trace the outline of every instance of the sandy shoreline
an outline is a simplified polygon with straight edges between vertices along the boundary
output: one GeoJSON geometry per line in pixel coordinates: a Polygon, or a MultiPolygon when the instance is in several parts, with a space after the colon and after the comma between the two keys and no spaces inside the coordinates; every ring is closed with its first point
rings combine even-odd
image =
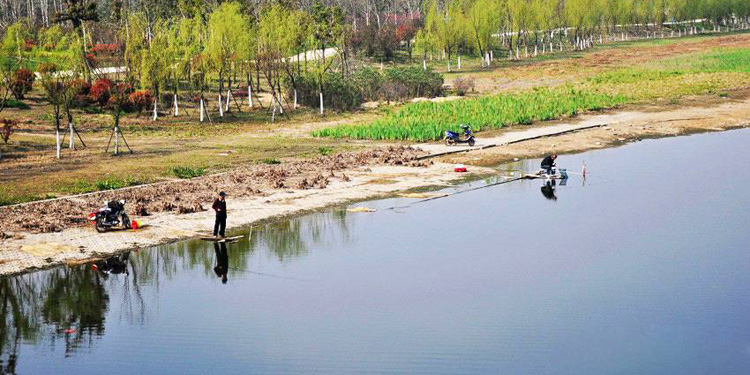
{"type": "MultiPolygon", "coordinates": [[[[666,137],[747,127],[750,122],[750,98],[716,100],[710,103],[698,101],[687,106],[649,106],[633,110],[584,115],[577,118],[554,122],[558,124],[602,123],[608,125],[558,136],[539,138],[513,144],[441,157],[439,162],[427,167],[414,167],[385,165],[353,168],[344,170],[349,180],[335,179],[322,189],[281,189],[264,196],[252,196],[230,199],[229,230],[240,228],[260,221],[271,220],[332,206],[392,195],[405,190],[427,186],[448,185],[469,178],[477,178],[495,173],[495,170],[483,167],[517,159],[532,158],[554,151],[561,154],[617,146],[642,139],[666,137]],[[453,165],[457,162],[475,165],[468,174],[453,173],[453,165]]],[[[25,234],[0,241],[0,276],[24,273],[70,263],[79,263],[129,250],[149,247],[197,237],[213,226],[213,213],[208,211],[187,214],[157,213],[141,219],[147,227],[136,231],[126,231],[98,234],[90,226],[75,227],[52,233],[25,234]]],[[[545,122],[529,130],[551,125],[545,122]]],[[[502,136],[488,133],[484,138],[502,136]]]]}
{"type": "MultiPolygon", "coordinates": [[[[77,227],[51,233],[26,234],[18,238],[10,238],[0,241],[0,275],[4,276],[18,274],[52,267],[68,263],[78,263],[107,256],[132,249],[140,249],[197,237],[208,232],[213,227],[214,213],[209,211],[188,214],[158,213],[143,218],[135,217],[143,222],[145,228],[133,231],[117,231],[101,234],[96,233],[91,226],[77,227]]],[[[275,219],[332,206],[390,195],[413,188],[438,185],[447,185],[472,176],[476,178],[493,173],[491,169],[475,167],[467,174],[454,173],[452,165],[437,163],[427,167],[377,166],[347,170],[349,181],[337,180],[332,182],[324,189],[294,190],[282,190],[266,196],[229,199],[229,212],[228,230],[238,229],[262,221],[275,219]]]]}

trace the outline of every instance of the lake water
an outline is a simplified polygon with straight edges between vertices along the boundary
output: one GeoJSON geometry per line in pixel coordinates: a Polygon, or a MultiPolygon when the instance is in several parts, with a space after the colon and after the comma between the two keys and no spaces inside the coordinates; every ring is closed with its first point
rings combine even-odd
{"type": "MultiPolygon", "coordinates": [[[[86,266],[56,269],[20,277],[0,279],[0,306],[5,317],[0,328],[0,356],[4,372],[24,374],[124,374],[147,373],[202,374],[617,374],[744,375],[750,371],[750,203],[749,193],[750,129],[729,132],[640,142],[618,148],[561,156],[557,163],[577,171],[585,160],[590,178],[572,175],[566,186],[556,186],[553,198],[541,181],[523,181],[480,189],[414,205],[415,199],[390,199],[357,204],[378,209],[376,213],[348,213],[340,208],[252,229],[252,237],[216,250],[211,243],[192,241],[131,253],[126,261],[109,263],[117,273],[106,274],[86,266]],[[226,285],[218,275],[225,262],[229,265],[226,285]]],[[[504,170],[537,170],[537,160],[498,167],[504,170]]],[[[494,181],[479,181],[445,190],[466,190],[494,181]]]]}

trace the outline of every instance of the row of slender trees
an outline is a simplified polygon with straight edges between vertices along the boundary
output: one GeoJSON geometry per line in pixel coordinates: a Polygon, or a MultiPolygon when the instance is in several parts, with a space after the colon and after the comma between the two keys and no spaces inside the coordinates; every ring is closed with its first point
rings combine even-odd
{"type": "Polygon", "coordinates": [[[589,48],[595,44],[613,40],[622,40],[634,37],[657,37],[691,35],[708,27],[713,30],[747,28],[750,11],[750,1],[746,0],[427,0],[424,5],[424,27],[416,37],[417,47],[423,55],[449,59],[460,51],[487,57],[498,47],[506,49],[511,60],[569,48],[580,50],[589,48]]]}

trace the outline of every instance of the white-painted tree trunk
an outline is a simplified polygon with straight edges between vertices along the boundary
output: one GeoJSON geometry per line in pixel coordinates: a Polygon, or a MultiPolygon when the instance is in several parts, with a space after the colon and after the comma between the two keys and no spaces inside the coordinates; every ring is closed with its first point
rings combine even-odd
{"type": "Polygon", "coordinates": [[[275,100],[272,100],[272,122],[275,122],[276,111],[277,105],[275,100]]]}
{"type": "Polygon", "coordinates": [[[230,103],[231,95],[231,90],[228,90],[227,93],[226,103],[225,110],[227,113],[230,109],[230,103]]]}
{"type": "Polygon", "coordinates": [[[322,92],[319,93],[320,103],[320,115],[324,115],[324,97],[322,92]]]}
{"type": "Polygon", "coordinates": [[[157,106],[157,98],[154,98],[153,113],[153,121],[156,121],[158,117],[157,106]]]}
{"type": "Polygon", "coordinates": [[[69,144],[69,149],[73,150],[75,149],[74,126],[72,122],[70,122],[69,125],[69,131],[70,135],[69,144]]]}
{"type": "Polygon", "coordinates": [[[460,70],[461,70],[462,63],[461,60],[461,56],[459,56],[457,62],[457,69],[460,70]]]}
{"type": "Polygon", "coordinates": [[[427,66],[426,59],[423,59],[423,70],[425,71],[427,70],[427,66]]]}
{"type": "Polygon", "coordinates": [[[277,100],[279,107],[280,114],[284,114],[284,109],[283,107],[282,96],[280,92],[277,97],[277,100]]]}
{"type": "Polygon", "coordinates": [[[205,104],[203,99],[201,97],[200,102],[200,121],[201,123],[204,122],[205,118],[205,104]]]}
{"type": "Polygon", "coordinates": [[[252,108],[254,107],[253,97],[252,88],[249,84],[248,86],[248,99],[249,107],[252,108]]]}
{"type": "Polygon", "coordinates": [[[218,96],[218,100],[219,116],[222,117],[224,116],[223,105],[223,103],[222,98],[220,93],[218,96]]]}
{"type": "Polygon", "coordinates": [[[174,116],[179,116],[179,110],[178,97],[175,93],[174,95],[173,100],[174,101],[173,106],[174,104],[174,116]]]}
{"type": "Polygon", "coordinates": [[[115,130],[115,139],[114,143],[115,151],[115,155],[119,155],[119,126],[116,126],[114,132],[115,130]]]}
{"type": "Polygon", "coordinates": [[[293,109],[295,109],[296,111],[298,104],[298,93],[296,89],[294,89],[294,96],[293,109]]]}
{"type": "Polygon", "coordinates": [[[59,159],[61,158],[61,135],[59,129],[56,129],[56,158],[59,159]]]}
{"type": "Polygon", "coordinates": [[[489,61],[495,60],[494,59],[493,51],[491,49],[489,52],[489,61]]]}

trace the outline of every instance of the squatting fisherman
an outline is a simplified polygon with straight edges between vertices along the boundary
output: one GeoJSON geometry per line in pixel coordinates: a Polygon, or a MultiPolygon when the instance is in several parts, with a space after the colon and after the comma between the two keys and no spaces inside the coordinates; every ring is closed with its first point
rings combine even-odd
{"type": "Polygon", "coordinates": [[[553,173],[553,168],[556,166],[555,161],[557,159],[557,155],[553,153],[553,154],[547,156],[542,160],[541,164],[541,168],[545,171],[547,175],[552,175],[553,173]]]}
{"type": "Polygon", "coordinates": [[[212,206],[213,210],[216,212],[216,216],[213,234],[216,237],[225,237],[227,214],[226,193],[222,191],[214,202],[212,206]]]}

